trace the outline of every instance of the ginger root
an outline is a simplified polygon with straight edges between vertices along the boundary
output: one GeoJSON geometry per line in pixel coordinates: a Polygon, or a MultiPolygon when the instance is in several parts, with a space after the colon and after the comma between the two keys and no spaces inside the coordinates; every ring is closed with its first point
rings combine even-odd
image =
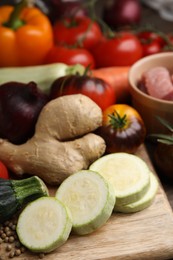
{"type": "Polygon", "coordinates": [[[102,156],[105,151],[105,142],[101,137],[93,133],[91,133],[102,124],[102,110],[91,99],[81,94],[73,95],[60,97],[49,102],[44,106],[39,116],[36,126],[34,136],[25,143],[20,145],[15,145],[3,139],[0,139],[0,160],[4,162],[11,171],[20,176],[26,173],[32,175],[36,175],[43,179],[47,184],[59,184],[70,175],[79,170],[83,169],[87,169],[90,164],[101,156],[102,156]]]}

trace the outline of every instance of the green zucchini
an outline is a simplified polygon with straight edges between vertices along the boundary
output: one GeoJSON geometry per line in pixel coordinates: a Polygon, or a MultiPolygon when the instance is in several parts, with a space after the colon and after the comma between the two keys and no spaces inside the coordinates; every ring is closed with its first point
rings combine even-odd
{"type": "Polygon", "coordinates": [[[47,196],[49,195],[48,190],[46,186],[42,180],[38,177],[36,176],[32,176],[32,177],[20,180],[7,180],[0,178],[0,223],[2,223],[9,219],[14,215],[16,214],[19,209],[20,209],[29,202],[30,202],[40,197],[47,196]]]}
{"type": "Polygon", "coordinates": [[[3,84],[10,81],[17,81],[23,83],[27,83],[31,81],[34,81],[43,92],[48,93],[51,85],[55,79],[67,75],[74,74],[78,73],[83,74],[85,70],[83,66],[79,64],[73,65],[69,65],[62,63],[53,63],[55,64],[42,65],[34,66],[18,67],[0,68],[0,84],[3,84]]]}

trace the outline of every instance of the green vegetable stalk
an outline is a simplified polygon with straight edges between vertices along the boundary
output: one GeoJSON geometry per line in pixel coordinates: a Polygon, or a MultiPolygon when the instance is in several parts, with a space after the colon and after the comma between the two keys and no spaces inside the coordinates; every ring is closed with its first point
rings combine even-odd
{"type": "Polygon", "coordinates": [[[47,196],[49,195],[48,190],[46,186],[42,180],[38,177],[34,176],[29,178],[21,180],[7,180],[0,178],[0,223],[2,223],[11,218],[20,209],[29,202],[30,202],[40,197],[47,196]]]}

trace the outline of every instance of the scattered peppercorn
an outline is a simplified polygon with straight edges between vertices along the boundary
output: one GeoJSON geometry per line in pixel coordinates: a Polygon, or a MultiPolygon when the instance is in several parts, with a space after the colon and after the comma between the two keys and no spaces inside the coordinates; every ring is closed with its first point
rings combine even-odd
{"type": "Polygon", "coordinates": [[[15,219],[14,219],[10,221],[6,221],[3,225],[0,226],[0,244],[5,243],[6,243],[4,255],[4,259],[1,255],[0,260],[8,259],[7,258],[13,258],[19,256],[26,251],[26,248],[22,245],[18,239],[18,237],[16,231],[17,220],[15,219]],[[5,251],[7,255],[5,257],[5,251]]]}
{"type": "MultiPolygon", "coordinates": [[[[21,244],[19,240],[16,232],[17,220],[15,217],[14,219],[10,221],[6,221],[4,224],[0,225],[0,244],[6,244],[4,248],[4,256],[0,256],[0,260],[7,260],[7,258],[15,258],[26,252],[27,249],[21,244]]],[[[36,255],[38,258],[39,259],[43,259],[45,255],[44,253],[38,253],[40,254],[36,255]]]]}

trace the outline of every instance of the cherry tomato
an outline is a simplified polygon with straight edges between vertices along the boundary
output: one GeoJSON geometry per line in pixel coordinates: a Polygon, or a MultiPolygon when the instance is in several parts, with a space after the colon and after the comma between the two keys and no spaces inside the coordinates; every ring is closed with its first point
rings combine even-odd
{"type": "Polygon", "coordinates": [[[173,34],[169,33],[167,36],[167,43],[164,47],[164,50],[167,51],[173,51],[173,34]]]}
{"type": "Polygon", "coordinates": [[[94,59],[92,55],[88,50],[79,48],[71,48],[63,46],[54,46],[47,55],[45,63],[49,63],[47,64],[58,62],[66,63],[68,65],[74,65],[78,63],[86,67],[88,67],[89,65],[90,69],[96,68],[95,67],[95,63],[94,59]]]}
{"type": "Polygon", "coordinates": [[[0,161],[0,178],[7,179],[9,179],[9,174],[6,166],[0,161]]]}
{"type": "Polygon", "coordinates": [[[161,52],[166,43],[166,39],[165,41],[164,37],[157,33],[150,31],[143,31],[138,34],[138,37],[142,45],[143,51],[143,56],[147,56],[153,54],[155,54],[161,52]]]}
{"type": "Polygon", "coordinates": [[[60,44],[77,45],[87,49],[90,49],[98,43],[102,35],[101,29],[97,23],[93,21],[88,17],[73,17],[71,18],[65,18],[56,22],[53,28],[55,43],[60,44]]]}
{"type": "Polygon", "coordinates": [[[115,103],[116,99],[116,96],[115,91],[112,86],[103,80],[98,78],[92,77],[85,75],[69,75],[71,76],[67,76],[61,77],[54,81],[51,87],[50,95],[50,99],[53,99],[63,95],[75,94],[79,94],[80,93],[85,95],[92,99],[97,105],[101,107],[102,110],[115,103]]]}
{"type": "Polygon", "coordinates": [[[92,49],[92,53],[96,62],[96,67],[101,67],[122,66],[129,66],[131,65],[142,57],[142,47],[140,42],[138,38],[133,34],[129,32],[120,32],[122,33],[117,33],[117,35],[112,38],[105,38],[101,41],[92,49]]]}
{"type": "Polygon", "coordinates": [[[147,43],[143,43],[143,55],[144,57],[150,55],[154,54],[159,53],[162,51],[162,48],[157,41],[153,40],[149,41],[147,43]]]}
{"type": "Polygon", "coordinates": [[[143,120],[139,114],[135,109],[128,105],[124,104],[116,104],[109,107],[103,111],[103,122],[102,126],[98,130],[98,134],[105,140],[106,144],[106,153],[123,152],[134,153],[139,146],[143,143],[146,135],[146,129],[143,120]]]}
{"type": "Polygon", "coordinates": [[[166,42],[164,38],[164,33],[163,35],[160,33],[155,32],[151,31],[143,31],[139,33],[137,34],[139,35],[137,35],[140,40],[142,43],[142,44],[149,41],[150,39],[150,41],[153,40],[157,42],[158,42],[158,44],[162,47],[164,46],[166,42]]]}
{"type": "Polygon", "coordinates": [[[169,33],[167,36],[170,43],[171,44],[173,45],[173,34],[169,33]]]}

